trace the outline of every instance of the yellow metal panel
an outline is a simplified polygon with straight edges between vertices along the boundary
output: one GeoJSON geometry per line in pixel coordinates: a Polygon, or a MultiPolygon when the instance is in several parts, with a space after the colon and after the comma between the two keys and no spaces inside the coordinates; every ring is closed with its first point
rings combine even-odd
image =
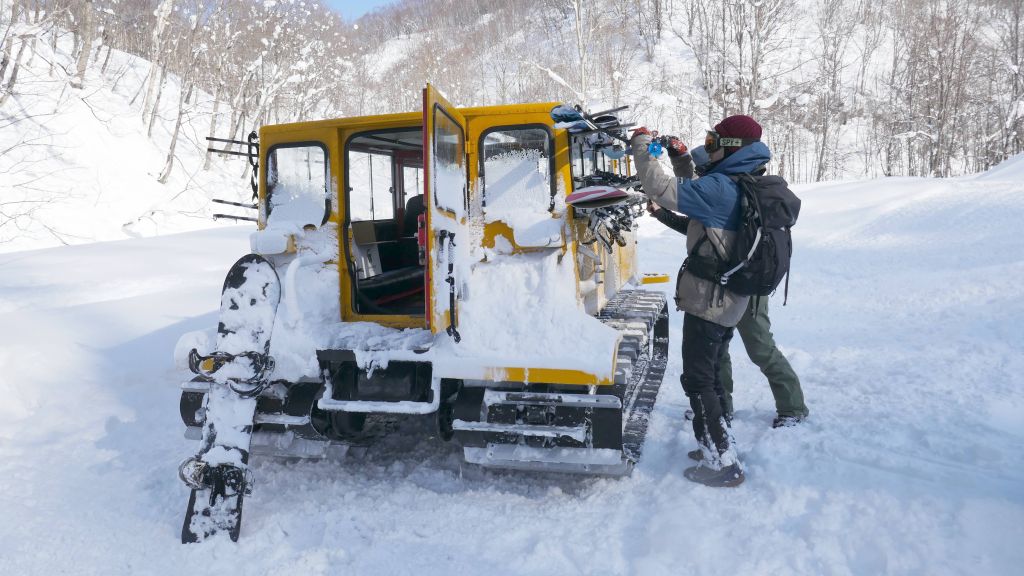
{"type": "Polygon", "coordinates": [[[642,278],[641,281],[642,284],[652,284],[667,283],[670,281],[670,277],[665,274],[661,274],[645,273],[642,278]]]}
{"type": "MultiPolygon", "coordinates": [[[[342,310],[343,316],[343,321],[356,322],[369,322],[392,328],[424,328],[425,326],[423,317],[416,316],[360,314],[353,312],[350,306],[347,316],[342,310]]],[[[345,301],[344,294],[341,300],[345,301]]]]}
{"type": "Polygon", "coordinates": [[[545,119],[541,122],[551,125],[552,121],[550,117],[550,111],[560,103],[556,102],[549,102],[547,103],[528,103],[504,105],[459,108],[459,110],[467,119],[471,120],[475,117],[488,117],[508,115],[519,115],[524,114],[543,115],[545,119]]]}
{"type": "MultiPolygon", "coordinates": [[[[434,112],[435,106],[441,107],[461,128],[464,136],[464,150],[467,154],[467,176],[472,181],[469,170],[472,170],[473,156],[468,155],[470,137],[466,119],[460,110],[447,101],[429,82],[423,92],[422,124],[424,128],[424,172],[425,192],[424,201],[426,206],[427,232],[428,239],[426,268],[429,275],[440,274],[441,270],[434,270],[431,255],[439,252],[442,248],[435,233],[435,223],[431,221],[435,210],[454,218],[454,214],[439,208],[434,198],[435,192],[431,187],[433,176],[432,171],[431,144],[434,132],[434,112]]],[[[446,329],[450,325],[451,311],[438,305],[438,299],[449,295],[436,294],[432,288],[433,280],[427,283],[429,290],[429,304],[427,312],[431,331],[435,334],[446,329]]]]}
{"type": "Polygon", "coordinates": [[[410,124],[419,124],[422,119],[421,113],[416,112],[332,119],[265,126],[260,130],[261,146],[265,135],[284,138],[288,141],[297,141],[292,135],[316,130],[335,130],[341,128],[382,128],[403,127],[410,124]]]}
{"type": "Polygon", "coordinates": [[[594,374],[578,370],[539,368],[508,367],[504,368],[489,368],[485,373],[485,380],[497,381],[559,384],[578,385],[612,385],[614,381],[613,377],[599,377],[594,374]]]}
{"type": "Polygon", "coordinates": [[[623,247],[615,246],[615,254],[618,263],[617,270],[618,272],[616,290],[620,288],[637,276],[636,232],[623,233],[627,245],[623,247]]]}

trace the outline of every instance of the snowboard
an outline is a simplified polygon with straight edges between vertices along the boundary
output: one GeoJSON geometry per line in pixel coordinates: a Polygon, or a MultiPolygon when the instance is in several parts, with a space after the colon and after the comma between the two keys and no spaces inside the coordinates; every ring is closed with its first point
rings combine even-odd
{"type": "Polygon", "coordinates": [[[182,529],[182,543],[198,542],[214,534],[227,531],[232,541],[238,540],[244,497],[251,493],[252,479],[248,466],[249,452],[258,395],[268,384],[275,363],[269,353],[270,341],[281,293],[280,280],[271,263],[259,255],[250,254],[238,260],[229,271],[224,281],[221,298],[216,350],[208,356],[201,355],[194,348],[190,354],[190,369],[210,382],[204,402],[205,417],[200,452],[179,467],[179,477],[192,489],[182,529]]]}
{"type": "Polygon", "coordinates": [[[634,194],[625,190],[611,186],[599,185],[595,185],[578,189],[566,198],[566,203],[576,208],[587,209],[604,207],[619,204],[631,199],[634,194]]]}

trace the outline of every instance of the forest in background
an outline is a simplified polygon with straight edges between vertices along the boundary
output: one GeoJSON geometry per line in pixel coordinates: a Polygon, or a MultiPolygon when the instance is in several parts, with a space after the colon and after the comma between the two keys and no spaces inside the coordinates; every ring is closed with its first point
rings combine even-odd
{"type": "MultiPolygon", "coordinates": [[[[98,69],[104,81],[117,82],[125,71],[108,66],[113,49],[153,62],[132,101],[151,132],[171,78],[182,88],[175,92],[177,117],[205,114],[210,135],[239,138],[263,124],[419,109],[421,86],[432,81],[459,105],[547,101],[581,102],[594,108],[630,104],[634,121],[689,139],[701,139],[704,131],[726,115],[745,112],[760,120],[776,161],[773,170],[796,182],[883,175],[950,176],[981,171],[1024,149],[1024,4],[1018,0],[731,0],[704,3],[667,0],[402,0],[350,23],[315,0],[0,0],[0,106],[20,89],[18,69],[40,52],[39,47],[69,36],[74,41],[69,61],[50,61],[51,76],[66,78],[67,90],[88,90],[86,70],[98,69]]],[[[160,179],[172,171],[177,128],[160,179]]],[[[7,113],[5,123],[18,122],[7,113]]]]}

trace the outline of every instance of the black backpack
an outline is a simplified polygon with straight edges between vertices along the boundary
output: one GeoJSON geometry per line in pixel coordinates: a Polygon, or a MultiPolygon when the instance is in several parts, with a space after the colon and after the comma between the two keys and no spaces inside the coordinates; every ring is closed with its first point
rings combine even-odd
{"type": "Polygon", "coordinates": [[[696,276],[712,281],[739,295],[752,296],[768,296],[776,290],[783,278],[787,277],[786,297],[788,297],[788,276],[792,251],[791,228],[796,222],[802,201],[789,189],[787,182],[780,176],[754,176],[750,174],[729,176],[738,185],[741,195],[741,208],[740,225],[733,251],[727,261],[716,256],[708,257],[696,254],[700,244],[707,241],[707,236],[701,239],[691,252],[684,266],[696,276]]]}

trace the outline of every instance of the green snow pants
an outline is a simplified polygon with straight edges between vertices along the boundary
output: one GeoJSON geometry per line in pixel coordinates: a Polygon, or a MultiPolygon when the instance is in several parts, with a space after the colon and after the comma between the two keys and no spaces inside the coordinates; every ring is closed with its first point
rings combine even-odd
{"type": "MultiPolygon", "coordinates": [[[[808,414],[799,380],[785,356],[778,350],[770,329],[770,320],[768,314],[768,297],[756,298],[752,296],[747,310],[736,327],[750,360],[759,367],[768,380],[776,405],[778,416],[807,416],[808,414]],[[751,315],[758,300],[756,315],[751,315]]],[[[731,359],[727,348],[721,360],[719,375],[724,391],[722,399],[723,410],[730,415],[733,411],[732,399],[733,383],[731,359]]]]}

